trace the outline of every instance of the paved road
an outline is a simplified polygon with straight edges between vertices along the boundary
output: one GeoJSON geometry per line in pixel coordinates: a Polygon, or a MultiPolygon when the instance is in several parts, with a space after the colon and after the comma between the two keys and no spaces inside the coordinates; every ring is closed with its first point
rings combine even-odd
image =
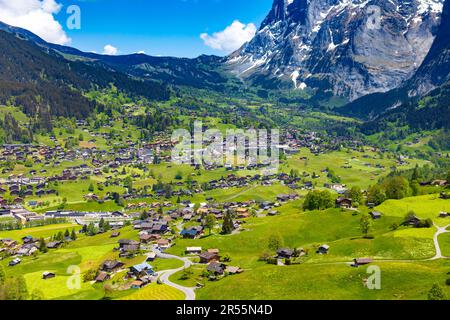
{"type": "Polygon", "coordinates": [[[434,236],[434,243],[436,250],[436,256],[429,260],[447,259],[446,258],[448,257],[444,257],[441,250],[440,245],[438,240],[440,235],[446,233],[450,232],[450,231],[446,229],[450,227],[450,225],[448,225],[444,227],[440,227],[436,225],[435,226],[437,229],[437,231],[434,236]]]}
{"type": "Polygon", "coordinates": [[[169,280],[170,276],[186,268],[189,268],[193,263],[187,258],[183,258],[173,255],[165,254],[160,251],[155,249],[155,253],[157,253],[157,257],[163,259],[176,259],[184,262],[183,267],[176,269],[166,270],[159,272],[160,276],[160,281],[165,284],[172,287],[185,293],[186,300],[196,300],[195,288],[185,287],[174,283],[169,280]]]}

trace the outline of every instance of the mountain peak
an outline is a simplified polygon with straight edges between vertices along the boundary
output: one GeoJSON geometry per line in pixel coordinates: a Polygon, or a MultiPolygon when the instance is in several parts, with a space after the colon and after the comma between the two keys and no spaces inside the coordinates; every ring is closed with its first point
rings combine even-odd
{"type": "Polygon", "coordinates": [[[228,67],[241,78],[265,86],[291,88],[303,90],[307,87],[314,91],[327,89],[335,95],[343,96],[352,100],[369,93],[387,91],[398,86],[413,75],[424,59],[432,44],[442,8],[443,0],[402,0],[380,1],[356,0],[275,0],[271,9],[253,40],[231,55],[228,60],[228,67]]]}

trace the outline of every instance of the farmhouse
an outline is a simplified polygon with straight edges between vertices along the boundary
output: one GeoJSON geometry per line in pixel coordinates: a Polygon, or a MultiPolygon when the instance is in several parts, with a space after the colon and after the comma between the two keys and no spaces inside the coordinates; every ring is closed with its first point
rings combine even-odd
{"type": "Polygon", "coordinates": [[[187,247],[185,251],[186,254],[200,254],[202,251],[202,247],[187,247]]]}
{"type": "Polygon", "coordinates": [[[322,245],[318,248],[317,253],[320,254],[327,254],[330,248],[329,245],[323,244],[325,245],[322,245]]]}
{"type": "Polygon", "coordinates": [[[196,237],[200,236],[203,231],[203,228],[200,226],[196,226],[198,227],[192,227],[187,229],[183,229],[180,234],[183,238],[195,239],[196,237]]]}
{"type": "Polygon", "coordinates": [[[340,197],[336,201],[336,207],[340,208],[344,208],[348,209],[352,208],[352,199],[340,197]]]}
{"type": "Polygon", "coordinates": [[[11,266],[15,266],[21,263],[21,259],[17,258],[14,259],[8,263],[8,266],[13,267],[11,266]]]}
{"type": "Polygon", "coordinates": [[[162,249],[166,249],[170,247],[170,241],[166,239],[159,239],[157,242],[157,246],[162,249]]]}
{"type": "Polygon", "coordinates": [[[50,249],[56,249],[62,246],[63,242],[61,241],[52,241],[54,242],[50,242],[47,244],[47,248],[50,249]]]}
{"type": "Polygon", "coordinates": [[[148,275],[153,275],[154,273],[152,266],[145,262],[131,267],[130,268],[130,273],[135,276],[138,277],[142,277],[148,275]]]}
{"type": "Polygon", "coordinates": [[[294,250],[290,249],[281,249],[277,251],[277,257],[280,258],[292,258],[292,257],[294,254],[294,250]]]}
{"type": "Polygon", "coordinates": [[[101,283],[109,280],[110,278],[110,277],[107,272],[102,271],[100,272],[99,272],[95,279],[96,284],[97,283],[101,283]]]}
{"type": "Polygon", "coordinates": [[[21,246],[16,253],[17,255],[22,256],[30,256],[34,254],[34,253],[38,251],[38,248],[36,244],[32,243],[28,243],[21,246]]]}
{"type": "Polygon", "coordinates": [[[357,266],[365,265],[369,264],[373,262],[373,260],[369,258],[356,258],[358,259],[354,259],[354,265],[357,266]]]}
{"type": "Polygon", "coordinates": [[[106,260],[101,266],[101,270],[107,272],[115,272],[121,269],[124,265],[122,262],[114,260],[106,260]]]}
{"type": "Polygon", "coordinates": [[[48,279],[55,278],[56,276],[56,274],[51,272],[44,272],[42,276],[42,279],[46,280],[48,279]]]}
{"type": "Polygon", "coordinates": [[[375,220],[380,219],[382,217],[382,213],[381,212],[373,211],[369,213],[371,217],[375,220]]]}
{"type": "Polygon", "coordinates": [[[225,270],[225,272],[226,272],[231,275],[238,274],[242,273],[244,271],[240,268],[235,266],[227,266],[225,270]]]}
{"type": "Polygon", "coordinates": [[[446,218],[450,216],[450,214],[446,212],[440,212],[440,213],[439,217],[444,218],[446,218]]]}
{"type": "Polygon", "coordinates": [[[139,246],[139,242],[132,240],[125,239],[121,239],[118,241],[119,245],[120,248],[124,248],[126,246],[139,246]]]}
{"type": "Polygon", "coordinates": [[[216,253],[207,252],[199,253],[200,263],[205,263],[203,264],[209,263],[215,261],[219,261],[220,258],[218,254],[216,253]]]}
{"type": "Polygon", "coordinates": [[[238,218],[240,219],[244,219],[250,217],[249,210],[246,208],[238,208],[237,210],[236,208],[236,213],[238,218]]]}
{"type": "Polygon", "coordinates": [[[218,262],[211,262],[207,267],[207,271],[217,276],[218,275],[223,275],[225,272],[225,268],[227,267],[223,264],[218,262]]]}

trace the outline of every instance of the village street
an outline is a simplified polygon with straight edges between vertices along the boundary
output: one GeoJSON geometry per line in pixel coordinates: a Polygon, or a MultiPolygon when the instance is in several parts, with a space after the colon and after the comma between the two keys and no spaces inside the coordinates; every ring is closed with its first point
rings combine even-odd
{"type": "Polygon", "coordinates": [[[191,288],[182,286],[174,283],[169,280],[170,276],[186,268],[189,268],[193,263],[187,258],[183,258],[173,255],[166,254],[155,248],[154,251],[157,255],[158,258],[165,259],[175,259],[183,261],[184,265],[180,268],[171,270],[165,270],[160,272],[160,281],[165,284],[183,292],[186,296],[186,300],[195,300],[196,297],[195,292],[195,288],[191,288]]]}

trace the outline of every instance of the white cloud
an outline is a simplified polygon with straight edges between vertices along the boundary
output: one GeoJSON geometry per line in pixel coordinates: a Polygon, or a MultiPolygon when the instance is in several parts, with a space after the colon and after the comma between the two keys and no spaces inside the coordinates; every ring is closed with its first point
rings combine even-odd
{"type": "Polygon", "coordinates": [[[104,47],[104,49],[103,54],[108,55],[117,55],[118,51],[119,50],[115,47],[109,44],[104,47]]]}
{"type": "Polygon", "coordinates": [[[141,50],[142,51],[138,51],[137,54],[145,54],[145,51],[141,50]]]}
{"type": "Polygon", "coordinates": [[[67,35],[59,22],[55,19],[53,15],[58,13],[61,9],[62,5],[53,0],[0,0],[0,21],[1,21],[7,24],[26,29],[34,33],[48,42],[64,45],[68,44],[72,41],[67,35]]]}
{"type": "Polygon", "coordinates": [[[231,25],[227,27],[222,31],[214,33],[210,35],[206,33],[201,34],[200,37],[204,42],[204,44],[214,49],[229,53],[240,48],[243,44],[251,40],[255,35],[257,30],[255,25],[252,22],[246,25],[237,20],[235,20],[231,25]]]}

